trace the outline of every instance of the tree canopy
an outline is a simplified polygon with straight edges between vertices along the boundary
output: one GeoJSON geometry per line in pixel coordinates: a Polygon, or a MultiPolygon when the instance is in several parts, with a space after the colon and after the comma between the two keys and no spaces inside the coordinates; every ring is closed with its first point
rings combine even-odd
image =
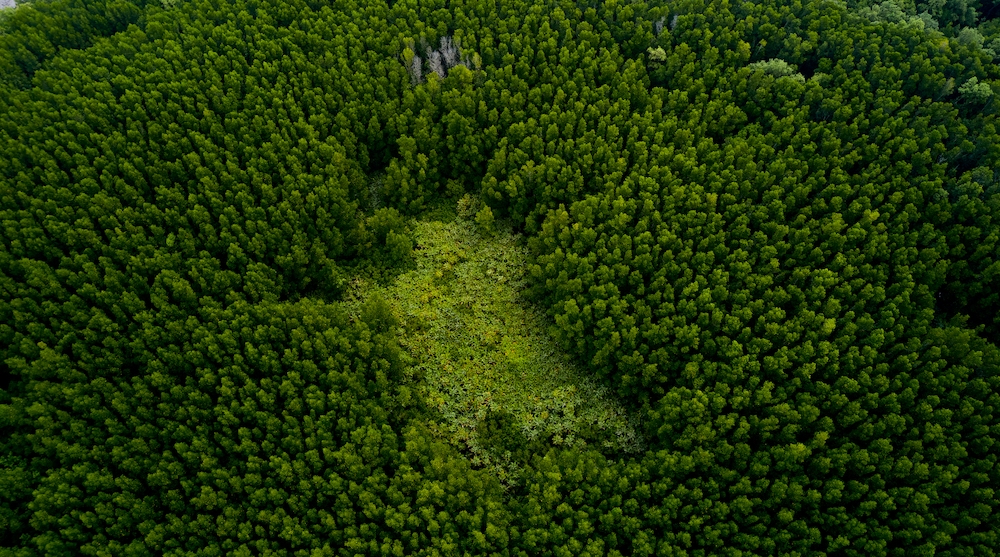
{"type": "Polygon", "coordinates": [[[0,555],[330,555],[708,555],[989,556],[1000,550],[1000,172],[998,32],[990,2],[891,2],[675,0],[396,0],[187,0],[175,2],[55,0],[17,8],[0,23],[0,536],[0,555]],[[392,303],[373,297],[359,307],[351,284],[381,284],[420,270],[414,234],[474,199],[483,202],[454,226],[511,227],[519,234],[520,274],[554,345],[637,415],[643,450],[626,453],[606,443],[537,443],[521,409],[494,408],[466,430],[475,452],[439,433],[440,408],[428,402],[425,366],[462,359],[477,369],[494,365],[492,349],[435,340],[433,358],[413,359],[414,337],[392,303]],[[482,453],[518,461],[516,478],[500,478],[482,453]]]}

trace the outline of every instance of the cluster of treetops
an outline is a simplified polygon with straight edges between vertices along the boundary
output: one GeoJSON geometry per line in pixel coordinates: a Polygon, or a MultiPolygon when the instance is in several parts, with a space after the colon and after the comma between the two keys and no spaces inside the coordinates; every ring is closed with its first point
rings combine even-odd
{"type": "Polygon", "coordinates": [[[991,556],[1000,552],[1000,139],[997,128],[1000,86],[988,20],[968,19],[997,12],[993,2],[928,2],[938,30],[919,17],[926,3],[895,6],[925,23],[888,18],[890,3],[851,7],[835,1],[625,0],[189,0],[172,5],[134,0],[56,0],[10,14],[0,45],[0,556],[321,556],[347,555],[991,556]],[[406,220],[456,192],[473,192],[530,238],[532,296],[549,311],[558,340],[640,412],[649,450],[637,456],[523,444],[509,419],[490,417],[482,436],[523,461],[518,482],[507,487],[421,426],[429,412],[408,382],[391,315],[376,302],[351,319],[338,301],[353,274],[406,266],[406,220]],[[375,173],[385,174],[381,191],[369,187],[375,173]]]}

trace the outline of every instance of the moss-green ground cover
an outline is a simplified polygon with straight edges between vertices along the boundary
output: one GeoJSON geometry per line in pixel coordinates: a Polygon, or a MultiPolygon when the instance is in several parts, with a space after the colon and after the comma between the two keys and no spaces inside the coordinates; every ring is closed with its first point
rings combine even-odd
{"type": "Polygon", "coordinates": [[[399,340],[412,359],[411,372],[414,382],[419,379],[423,396],[436,417],[429,424],[432,430],[468,452],[474,463],[495,469],[504,480],[519,467],[513,447],[484,442],[483,423],[490,416],[502,416],[518,439],[541,451],[548,445],[569,446],[592,445],[615,452],[641,451],[642,442],[633,417],[605,388],[597,384],[561,350],[549,333],[547,316],[524,297],[527,252],[519,237],[501,224],[493,224],[482,212],[475,218],[475,201],[466,198],[459,202],[458,215],[449,221],[420,221],[413,223],[414,267],[383,286],[359,278],[352,283],[347,302],[357,310],[364,301],[379,297],[387,302],[399,325],[399,340]]]}

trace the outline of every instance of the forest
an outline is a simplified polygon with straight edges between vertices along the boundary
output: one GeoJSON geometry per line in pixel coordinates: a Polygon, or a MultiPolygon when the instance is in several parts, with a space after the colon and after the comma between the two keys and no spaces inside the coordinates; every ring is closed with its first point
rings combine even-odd
{"type": "Polygon", "coordinates": [[[0,12],[0,557],[89,556],[715,556],[988,557],[1000,554],[1000,3],[989,0],[39,0],[0,12]]]}

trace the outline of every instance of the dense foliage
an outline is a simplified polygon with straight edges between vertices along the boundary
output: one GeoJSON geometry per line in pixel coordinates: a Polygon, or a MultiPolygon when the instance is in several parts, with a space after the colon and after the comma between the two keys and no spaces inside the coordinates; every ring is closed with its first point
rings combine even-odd
{"type": "MultiPolygon", "coordinates": [[[[888,555],[989,556],[1000,552],[1000,260],[1000,140],[997,119],[1000,71],[988,46],[994,23],[968,19],[967,7],[989,15],[989,3],[929,2],[944,33],[895,14],[889,3],[844,6],[837,2],[417,0],[192,0],[169,2],[55,0],[18,10],[5,20],[0,48],[0,555],[888,555]],[[413,267],[412,217],[456,202],[471,191],[488,204],[473,217],[482,228],[508,218],[527,239],[530,293],[551,319],[552,336],[581,366],[636,408],[648,439],[640,455],[533,441],[512,411],[491,408],[470,431],[483,449],[524,464],[509,485],[434,432],[438,417],[411,368],[417,364],[401,346],[414,343],[389,304],[374,297],[358,309],[343,298],[357,278],[384,283],[413,267]]],[[[899,9],[918,17],[920,2],[899,9]]]]}

